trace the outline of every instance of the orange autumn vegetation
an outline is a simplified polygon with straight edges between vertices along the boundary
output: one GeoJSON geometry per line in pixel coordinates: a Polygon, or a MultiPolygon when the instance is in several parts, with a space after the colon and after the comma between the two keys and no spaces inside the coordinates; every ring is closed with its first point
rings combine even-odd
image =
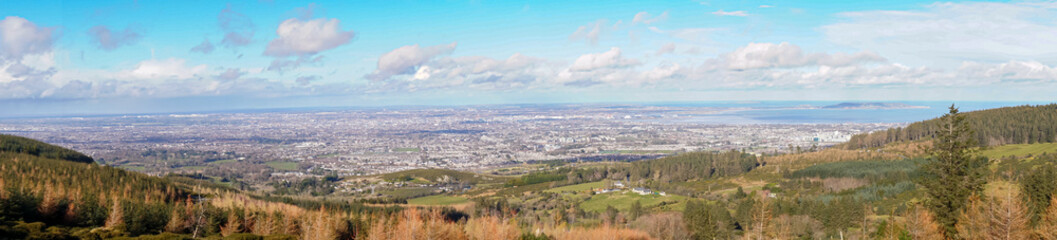
{"type": "MultiPolygon", "coordinates": [[[[518,239],[523,234],[522,230],[514,220],[506,218],[493,216],[483,216],[455,221],[446,220],[439,209],[422,210],[410,208],[393,215],[372,216],[373,222],[367,235],[367,239],[376,240],[388,239],[399,240],[434,239],[469,240],[518,239]]],[[[642,239],[652,239],[648,234],[636,230],[606,226],[592,228],[550,229],[538,231],[557,240],[580,240],[625,239],[629,240],[642,239]]]]}
{"type": "Polygon", "coordinates": [[[856,149],[852,150],[836,148],[829,148],[813,152],[807,152],[796,154],[788,154],[766,157],[762,160],[768,164],[795,165],[789,167],[803,167],[821,163],[851,161],[869,159],[892,160],[897,160],[907,158],[911,158],[925,155],[923,148],[931,145],[931,142],[919,141],[885,145],[885,147],[874,149],[856,149]]]}

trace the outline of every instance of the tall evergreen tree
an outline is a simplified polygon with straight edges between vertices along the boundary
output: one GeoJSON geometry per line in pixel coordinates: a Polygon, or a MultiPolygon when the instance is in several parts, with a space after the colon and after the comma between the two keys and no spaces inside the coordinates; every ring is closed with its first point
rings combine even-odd
{"type": "Polygon", "coordinates": [[[686,204],[683,216],[686,227],[693,239],[716,239],[719,235],[719,230],[716,220],[709,211],[709,206],[705,203],[700,201],[692,200],[686,204]]]}
{"type": "Polygon", "coordinates": [[[643,209],[641,203],[641,201],[634,201],[630,209],[630,216],[631,220],[632,220],[636,219],[642,215],[644,210],[643,209]]]}
{"type": "Polygon", "coordinates": [[[1029,217],[1033,225],[1037,223],[1048,207],[1051,201],[1051,196],[1057,192],[1057,169],[1051,166],[1043,166],[1039,167],[1024,175],[1020,181],[1021,188],[1027,199],[1029,217]]]}
{"type": "Polygon", "coordinates": [[[955,226],[968,198],[971,194],[980,192],[985,182],[986,167],[987,159],[981,157],[973,158],[973,149],[976,145],[972,131],[967,123],[956,107],[952,105],[947,113],[940,118],[940,126],[936,132],[932,147],[925,150],[931,157],[921,166],[925,176],[920,178],[919,183],[925,187],[928,198],[925,205],[935,216],[936,222],[942,226],[944,234],[947,238],[957,238],[958,234],[955,226]]]}

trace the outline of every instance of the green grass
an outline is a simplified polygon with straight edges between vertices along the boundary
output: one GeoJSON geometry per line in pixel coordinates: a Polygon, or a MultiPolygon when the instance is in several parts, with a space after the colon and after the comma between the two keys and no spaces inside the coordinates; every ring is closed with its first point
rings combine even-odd
{"type": "Polygon", "coordinates": [[[468,202],[468,199],[463,197],[443,195],[432,195],[434,196],[429,196],[411,199],[408,200],[408,204],[419,205],[434,205],[432,206],[447,205],[460,204],[468,202]]]}
{"type": "Polygon", "coordinates": [[[490,183],[496,183],[505,182],[508,178],[481,174],[444,169],[416,169],[392,173],[382,174],[378,176],[387,181],[412,181],[417,179],[427,181],[430,183],[440,180],[442,181],[446,175],[449,181],[456,182],[466,182],[471,184],[490,183]]]}
{"type": "Polygon", "coordinates": [[[378,193],[389,196],[399,198],[414,198],[434,194],[434,189],[430,188],[405,187],[403,188],[399,188],[388,190],[379,191],[378,193]]]}
{"type": "Polygon", "coordinates": [[[527,192],[544,191],[550,188],[554,182],[544,182],[542,183],[532,184],[513,187],[505,187],[497,191],[496,190],[496,195],[501,196],[518,195],[527,192]]]}
{"type": "Polygon", "coordinates": [[[422,150],[419,148],[394,148],[393,151],[396,152],[419,152],[422,150]]]}
{"type": "Polygon", "coordinates": [[[602,188],[604,184],[600,181],[596,182],[592,182],[573,185],[564,186],[545,190],[545,192],[552,192],[556,193],[567,192],[580,192],[589,191],[596,188],[602,188]]]}
{"type": "Polygon", "coordinates": [[[221,164],[234,163],[238,161],[237,159],[227,159],[225,160],[221,160],[210,162],[208,163],[211,164],[221,164]]]}
{"type": "Polygon", "coordinates": [[[180,169],[184,170],[188,170],[197,171],[204,170],[208,167],[204,166],[182,166],[184,167],[180,167],[180,169]]]}
{"type": "Polygon", "coordinates": [[[121,168],[134,171],[141,172],[145,171],[145,167],[143,166],[122,166],[119,168],[121,168]]]}
{"type": "Polygon", "coordinates": [[[1043,143],[1039,144],[1014,144],[998,146],[985,150],[981,151],[979,155],[994,159],[1000,159],[1004,157],[1011,156],[1023,157],[1029,155],[1037,155],[1043,153],[1057,153],[1057,143],[1043,143]]]}
{"type": "Polygon", "coordinates": [[[277,170],[295,171],[299,170],[297,162],[274,161],[270,161],[272,162],[266,162],[265,164],[270,167],[277,170]]]}
{"type": "Polygon", "coordinates": [[[604,151],[600,151],[600,153],[607,154],[670,154],[675,152],[671,150],[606,150],[604,151]]]}
{"type": "Polygon", "coordinates": [[[581,204],[581,208],[587,211],[600,212],[605,211],[607,206],[611,206],[623,212],[630,210],[631,205],[636,201],[641,201],[642,206],[645,208],[657,207],[664,211],[681,211],[684,206],[687,197],[669,194],[667,196],[651,195],[639,195],[629,191],[627,192],[617,192],[595,195],[581,204]],[[664,202],[664,206],[658,206],[663,204],[664,202]]]}

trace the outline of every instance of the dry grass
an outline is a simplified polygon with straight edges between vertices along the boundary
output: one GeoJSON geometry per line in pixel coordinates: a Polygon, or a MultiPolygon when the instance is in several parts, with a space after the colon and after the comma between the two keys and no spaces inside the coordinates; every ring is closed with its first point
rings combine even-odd
{"type": "Polygon", "coordinates": [[[574,228],[566,230],[556,229],[544,230],[543,232],[557,240],[637,240],[654,239],[648,233],[638,230],[612,227],[608,225],[604,225],[596,228],[574,228]]]}

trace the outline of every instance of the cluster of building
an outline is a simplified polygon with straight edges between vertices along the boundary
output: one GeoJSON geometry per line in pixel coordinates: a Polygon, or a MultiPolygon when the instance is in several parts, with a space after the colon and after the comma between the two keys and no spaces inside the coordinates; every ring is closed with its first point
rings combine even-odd
{"type": "Polygon", "coordinates": [[[667,196],[666,192],[660,191],[653,191],[648,188],[640,187],[628,188],[623,182],[617,181],[612,184],[612,187],[604,188],[597,188],[591,190],[596,194],[602,194],[614,192],[630,191],[632,193],[643,195],[652,195],[667,196]]]}
{"type": "MultiPolygon", "coordinates": [[[[136,165],[140,171],[167,171],[189,165],[212,167],[194,162],[177,165],[165,161],[144,163],[139,156],[148,151],[185,151],[205,155],[202,161],[219,160],[236,156],[239,163],[295,162],[299,165],[346,175],[363,175],[422,168],[442,168],[468,170],[547,160],[593,161],[600,160],[626,160],[656,157],[688,151],[715,150],[742,150],[759,153],[786,152],[798,147],[823,146],[843,141],[855,134],[888,128],[897,124],[761,124],[705,123],[693,121],[718,110],[688,107],[570,105],[566,106],[512,106],[382,109],[361,109],[326,111],[187,114],[181,115],[144,115],[77,118],[11,119],[0,121],[0,132],[30,137],[72,148],[114,165],[136,165]]],[[[269,175],[287,171],[308,171],[276,168],[269,175]]]]}

